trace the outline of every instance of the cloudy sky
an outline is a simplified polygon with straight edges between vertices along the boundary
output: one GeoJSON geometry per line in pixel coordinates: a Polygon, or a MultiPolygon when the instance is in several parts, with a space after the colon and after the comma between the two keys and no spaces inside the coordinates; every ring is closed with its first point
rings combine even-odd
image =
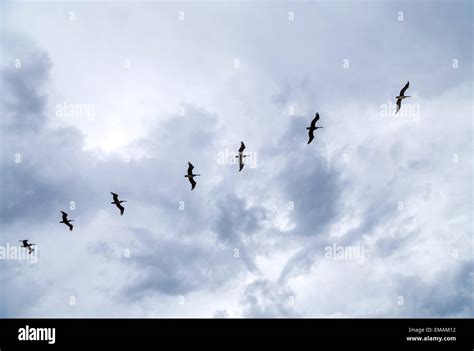
{"type": "Polygon", "coordinates": [[[472,2],[430,1],[404,2],[381,1],[321,2],[240,1],[142,2],[2,2],[1,7],[1,64],[0,177],[1,185],[0,246],[17,245],[20,238],[37,244],[37,260],[0,259],[0,317],[473,317],[473,237],[472,2]],[[244,140],[250,163],[239,173],[233,156],[244,140]],[[317,110],[321,117],[315,140],[308,146],[306,128],[317,110]],[[394,117],[395,96],[409,79],[410,85],[402,111],[394,117]],[[194,192],[184,177],[189,160],[201,176],[194,192]],[[123,217],[110,203],[112,190],[128,201],[123,217]],[[60,210],[67,211],[75,226],[71,233],[60,221],[60,210]]]}

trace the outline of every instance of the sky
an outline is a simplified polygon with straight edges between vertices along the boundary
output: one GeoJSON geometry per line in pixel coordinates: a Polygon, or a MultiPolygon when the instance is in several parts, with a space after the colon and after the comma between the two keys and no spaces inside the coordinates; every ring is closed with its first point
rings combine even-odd
{"type": "Polygon", "coordinates": [[[178,317],[207,318],[356,317],[474,317],[473,235],[472,2],[468,1],[321,1],[309,2],[197,1],[181,2],[76,2],[0,1],[1,84],[0,155],[0,317],[178,317]],[[36,251],[30,256],[6,257],[5,252],[17,249],[22,238],[36,244],[36,251]],[[400,113],[394,115],[395,98],[408,80],[410,85],[400,113]],[[243,140],[248,163],[240,173],[234,157],[243,140]],[[314,141],[308,145],[307,127],[317,111],[320,115],[314,141]],[[110,191],[127,200],[123,217],[111,203],[110,191]],[[189,160],[195,167],[197,186],[192,192],[185,176],[189,160]],[[59,223],[61,209],[74,221],[74,231],[59,223]]]}

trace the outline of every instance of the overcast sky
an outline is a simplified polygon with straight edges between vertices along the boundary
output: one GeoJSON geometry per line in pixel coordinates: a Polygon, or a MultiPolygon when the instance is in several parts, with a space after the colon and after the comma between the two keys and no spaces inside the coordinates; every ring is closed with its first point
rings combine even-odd
{"type": "Polygon", "coordinates": [[[326,2],[191,2],[1,2],[1,113],[0,130],[1,180],[0,246],[17,245],[20,238],[37,244],[37,262],[0,259],[0,317],[473,317],[473,235],[472,2],[431,1],[407,2],[376,1],[326,2]],[[315,140],[307,146],[307,127],[317,110],[321,116],[315,140]],[[234,155],[244,140],[249,162],[239,174],[234,155]],[[201,176],[194,192],[184,175],[189,160],[201,176]],[[407,81],[411,82],[401,111],[396,117],[392,110],[399,92],[407,81]],[[111,203],[111,190],[127,201],[123,217],[111,203]],[[75,226],[72,232],[60,222],[60,210],[67,211],[75,226]]]}

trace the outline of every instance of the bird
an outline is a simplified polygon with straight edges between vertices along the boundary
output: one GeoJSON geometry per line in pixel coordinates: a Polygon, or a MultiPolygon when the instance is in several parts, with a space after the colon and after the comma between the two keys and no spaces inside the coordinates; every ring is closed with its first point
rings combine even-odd
{"type": "Polygon", "coordinates": [[[58,222],[61,223],[63,223],[69,227],[70,231],[74,230],[73,229],[73,225],[69,222],[75,221],[73,220],[68,220],[67,215],[68,217],[68,214],[62,211],[60,211],[62,214],[62,221],[58,222]]]}
{"type": "Polygon", "coordinates": [[[124,211],[124,207],[120,204],[128,201],[124,200],[119,200],[118,198],[118,194],[111,192],[111,193],[113,196],[113,202],[111,202],[111,204],[115,204],[120,211],[120,214],[123,215],[124,211]]]}
{"type": "Polygon", "coordinates": [[[317,129],[322,128],[324,127],[316,127],[316,123],[319,119],[319,113],[316,113],[315,116],[311,122],[310,126],[306,128],[308,131],[309,139],[307,144],[310,144],[314,138],[314,131],[317,129]]]}
{"type": "Polygon", "coordinates": [[[245,145],[242,140],[241,143],[241,145],[238,151],[238,155],[234,157],[238,158],[239,162],[239,172],[243,169],[244,165],[243,158],[247,157],[249,155],[243,155],[243,152],[245,148],[245,145]]]}
{"type": "Polygon", "coordinates": [[[188,166],[187,175],[183,176],[188,178],[192,186],[191,189],[192,190],[195,188],[196,184],[195,180],[194,182],[194,177],[196,176],[200,176],[200,174],[193,174],[193,170],[194,166],[189,162],[188,161],[188,166]]]}
{"type": "Polygon", "coordinates": [[[397,103],[397,108],[395,114],[397,114],[401,108],[401,101],[406,98],[410,97],[412,96],[405,96],[404,94],[407,89],[408,89],[409,85],[409,80],[404,87],[402,89],[399,94],[399,96],[396,96],[397,100],[396,105],[397,103]]]}
{"type": "Polygon", "coordinates": [[[28,240],[21,240],[18,242],[22,242],[23,246],[20,246],[26,248],[29,250],[29,254],[30,254],[35,250],[31,247],[35,245],[36,244],[28,243],[28,240]]]}

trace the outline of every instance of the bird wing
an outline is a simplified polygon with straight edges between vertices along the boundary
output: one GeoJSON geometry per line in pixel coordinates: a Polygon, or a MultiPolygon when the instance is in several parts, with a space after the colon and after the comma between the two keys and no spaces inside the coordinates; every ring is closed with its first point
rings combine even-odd
{"type": "Polygon", "coordinates": [[[190,177],[188,178],[192,186],[191,190],[193,190],[195,188],[196,184],[196,183],[193,178],[190,177]]]}
{"type": "Polygon", "coordinates": [[[23,245],[23,246],[27,247],[28,245],[28,240],[24,240],[22,241],[23,245]]]}
{"type": "Polygon", "coordinates": [[[319,113],[316,113],[316,114],[312,121],[311,122],[311,126],[309,127],[314,128],[316,124],[316,123],[319,119],[319,113]]]}
{"type": "Polygon", "coordinates": [[[67,221],[67,218],[68,214],[62,211],[61,210],[62,214],[62,219],[63,221],[67,221]]]}
{"type": "Polygon", "coordinates": [[[67,222],[68,223],[65,223],[69,228],[71,232],[73,229],[73,225],[71,223],[67,222]]]}
{"type": "Polygon", "coordinates": [[[243,169],[244,165],[243,161],[242,160],[239,164],[239,172],[243,169]]]}
{"type": "Polygon", "coordinates": [[[118,194],[112,192],[110,193],[114,196],[113,197],[114,202],[118,202],[119,201],[118,198],[118,194]]]}
{"type": "Polygon", "coordinates": [[[239,149],[239,152],[243,152],[245,148],[245,144],[242,142],[241,141],[241,145],[239,149]]]}
{"type": "Polygon", "coordinates": [[[194,167],[189,161],[188,164],[188,169],[187,171],[188,175],[193,173],[192,172],[192,171],[194,167]]]}
{"type": "Polygon", "coordinates": [[[405,92],[408,88],[409,86],[409,82],[407,82],[403,89],[400,91],[400,96],[403,96],[405,92]]]}
{"type": "Polygon", "coordinates": [[[396,105],[397,103],[397,108],[395,113],[398,113],[401,107],[401,99],[397,99],[396,105]]]}
{"type": "Polygon", "coordinates": [[[120,210],[121,215],[123,215],[124,211],[124,207],[119,203],[116,204],[116,205],[119,210],[120,210]]]}
{"type": "Polygon", "coordinates": [[[308,132],[309,138],[308,143],[309,145],[314,138],[314,130],[310,129],[308,132]]]}

